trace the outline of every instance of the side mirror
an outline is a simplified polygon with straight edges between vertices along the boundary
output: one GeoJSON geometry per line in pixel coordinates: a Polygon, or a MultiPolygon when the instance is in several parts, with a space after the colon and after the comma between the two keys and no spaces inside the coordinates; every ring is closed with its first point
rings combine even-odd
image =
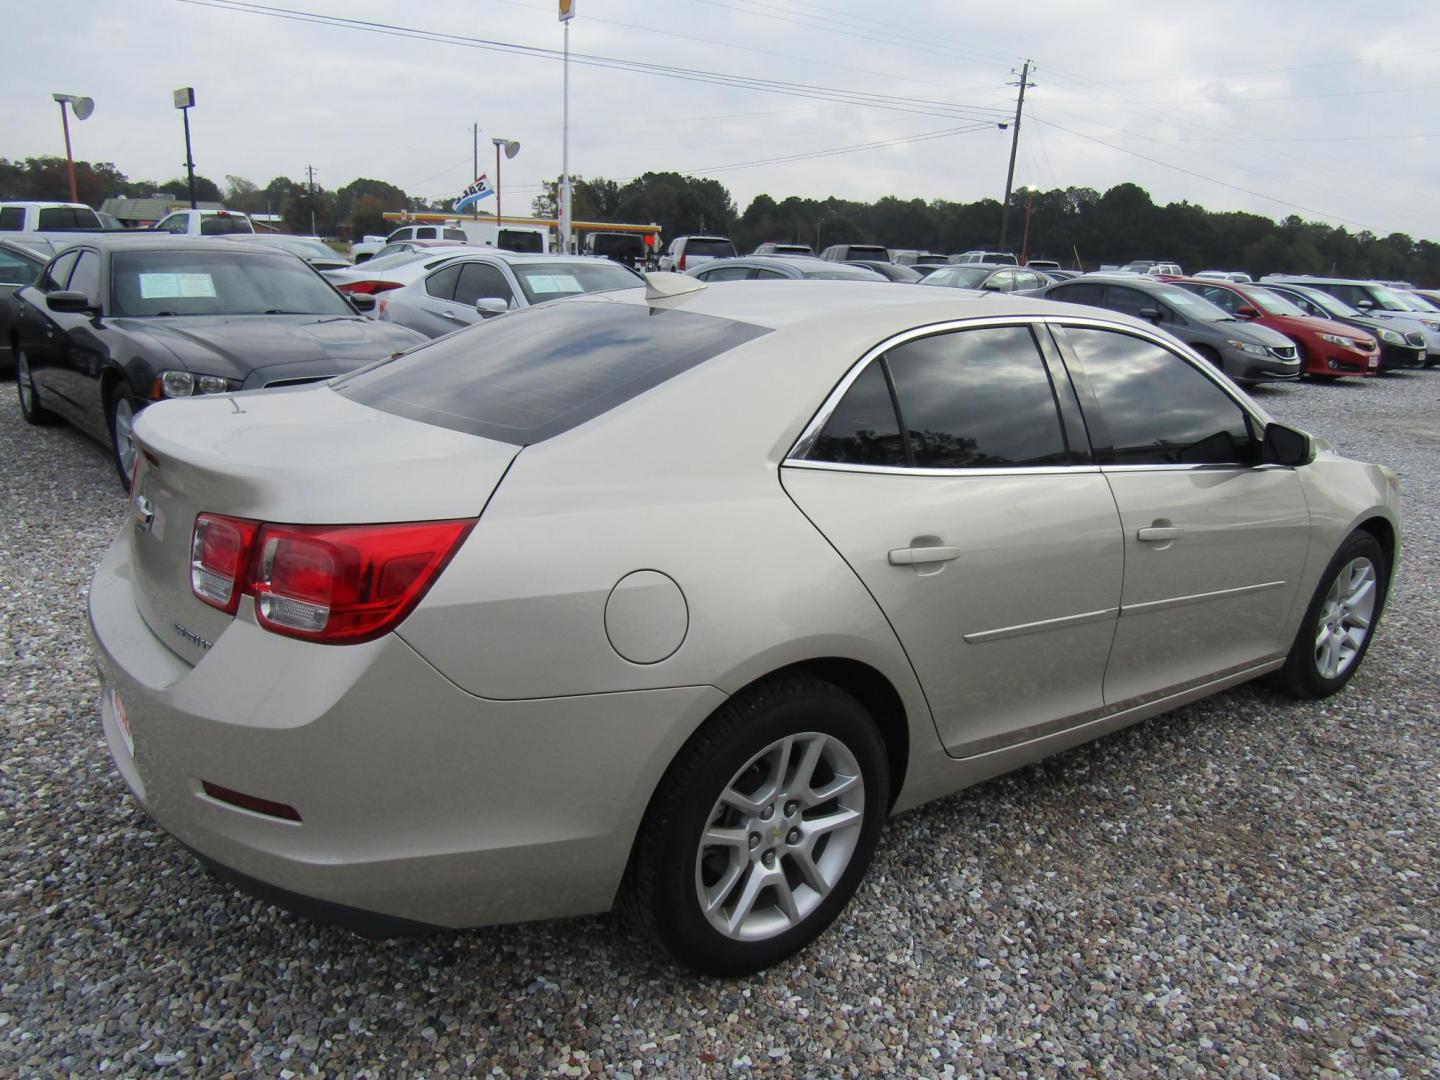
{"type": "Polygon", "coordinates": [[[76,291],[58,291],[46,295],[46,305],[52,311],[63,313],[84,313],[98,310],[86,294],[76,291]]]}
{"type": "Polygon", "coordinates": [[[1266,426],[1263,437],[1263,462],[1294,467],[1309,464],[1314,458],[1314,447],[1309,435],[1296,429],[1272,422],[1266,426]]]}
{"type": "Polygon", "coordinates": [[[355,256],[354,261],[354,265],[359,265],[370,260],[373,256],[373,253],[365,252],[355,256]]]}
{"type": "Polygon", "coordinates": [[[1236,314],[1240,317],[1248,319],[1256,319],[1262,317],[1262,313],[1257,307],[1248,306],[1242,306],[1237,309],[1236,314]]]}
{"type": "Polygon", "coordinates": [[[377,298],[373,295],[356,293],[347,295],[350,302],[355,309],[362,314],[374,312],[377,305],[377,298]]]}
{"type": "Polygon", "coordinates": [[[1359,299],[1355,305],[1358,309],[1367,311],[1372,309],[1376,306],[1373,301],[1368,299],[1359,299]]]}
{"type": "Polygon", "coordinates": [[[475,308],[482,318],[486,318],[505,313],[510,310],[508,302],[499,298],[481,298],[476,301],[475,308]]]}
{"type": "Polygon", "coordinates": [[[1153,307],[1142,309],[1138,312],[1139,317],[1155,323],[1162,321],[1163,317],[1163,313],[1161,309],[1153,307]]]}

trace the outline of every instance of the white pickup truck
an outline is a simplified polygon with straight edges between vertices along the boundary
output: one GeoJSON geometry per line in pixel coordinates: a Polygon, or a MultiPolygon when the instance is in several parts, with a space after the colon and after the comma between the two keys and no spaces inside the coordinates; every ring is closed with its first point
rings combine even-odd
{"type": "Polygon", "coordinates": [[[401,226],[384,238],[365,236],[362,242],[352,245],[351,254],[356,264],[365,262],[389,244],[412,241],[450,240],[477,246],[491,246],[507,251],[545,253],[551,250],[550,234],[547,228],[537,226],[509,225],[498,229],[493,221],[461,219],[443,224],[416,224],[401,226]]]}
{"type": "Polygon", "coordinates": [[[32,248],[47,258],[62,249],[83,239],[89,234],[107,231],[95,211],[87,205],[76,203],[28,201],[0,202],[0,238],[12,240],[32,248]]]}
{"type": "Polygon", "coordinates": [[[173,211],[154,225],[155,231],[188,236],[206,236],[240,234],[254,234],[256,230],[247,215],[242,212],[228,210],[193,209],[173,211]]]}

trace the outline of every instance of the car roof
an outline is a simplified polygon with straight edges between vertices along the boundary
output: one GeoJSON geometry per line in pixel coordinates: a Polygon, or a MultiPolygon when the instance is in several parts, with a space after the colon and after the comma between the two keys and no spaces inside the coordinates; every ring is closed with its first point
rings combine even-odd
{"type": "Polygon", "coordinates": [[[1077,278],[1071,279],[1064,284],[1071,284],[1079,282],[1110,283],[1141,288],[1156,288],[1174,283],[1150,275],[1118,272],[1096,272],[1084,274],[1077,278]]]}

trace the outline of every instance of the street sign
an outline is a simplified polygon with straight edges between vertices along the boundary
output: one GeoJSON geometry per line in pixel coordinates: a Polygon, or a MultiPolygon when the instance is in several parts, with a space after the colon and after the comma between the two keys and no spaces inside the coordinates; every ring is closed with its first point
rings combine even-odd
{"type": "Polygon", "coordinates": [[[559,0],[559,21],[564,22],[568,22],[574,17],[576,0],[559,0]]]}

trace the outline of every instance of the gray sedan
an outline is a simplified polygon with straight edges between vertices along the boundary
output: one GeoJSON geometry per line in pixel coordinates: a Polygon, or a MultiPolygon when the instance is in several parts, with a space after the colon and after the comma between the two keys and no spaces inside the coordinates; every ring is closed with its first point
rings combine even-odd
{"type": "MultiPolygon", "coordinates": [[[[886,817],[1260,675],[1302,700],[1338,693],[1359,668],[1378,624],[1400,543],[1396,476],[1277,423],[1211,365],[1145,321],[1091,308],[876,282],[733,283],[722,286],[657,274],[646,287],[512,312],[334,382],[281,394],[159,403],[141,415],[134,509],[97,572],[88,597],[102,680],[99,723],[121,778],[163,829],[247,889],[380,931],[550,918],[624,907],[678,960],[732,976],[782,960],[823,932],[862,882],[886,817]]],[[[167,894],[159,888],[146,916],[160,919],[167,894]]]]}
{"type": "Polygon", "coordinates": [[[1053,279],[1037,271],[1011,266],[991,264],[968,264],[942,267],[927,275],[923,281],[924,285],[1003,292],[1027,292],[1041,289],[1052,283],[1053,279]]]}
{"type": "Polygon", "coordinates": [[[843,263],[805,256],[750,256],[731,259],[718,259],[707,262],[687,272],[691,276],[708,283],[747,280],[836,280],[875,282],[878,276],[875,272],[843,263]]]}
{"type": "Polygon", "coordinates": [[[1270,328],[1243,322],[1220,307],[1179,286],[1141,274],[1090,274],[1028,294],[1047,299],[1098,306],[1146,319],[1192,347],[1199,354],[1235,380],[1246,383],[1298,379],[1301,368],[1297,348],[1289,338],[1270,328]]]}
{"type": "Polygon", "coordinates": [[[402,325],[431,337],[438,337],[504,312],[577,295],[634,288],[645,282],[641,274],[623,265],[602,257],[512,253],[497,250],[486,254],[472,254],[451,259],[422,276],[416,275],[406,285],[380,293],[378,319],[402,325]]]}

